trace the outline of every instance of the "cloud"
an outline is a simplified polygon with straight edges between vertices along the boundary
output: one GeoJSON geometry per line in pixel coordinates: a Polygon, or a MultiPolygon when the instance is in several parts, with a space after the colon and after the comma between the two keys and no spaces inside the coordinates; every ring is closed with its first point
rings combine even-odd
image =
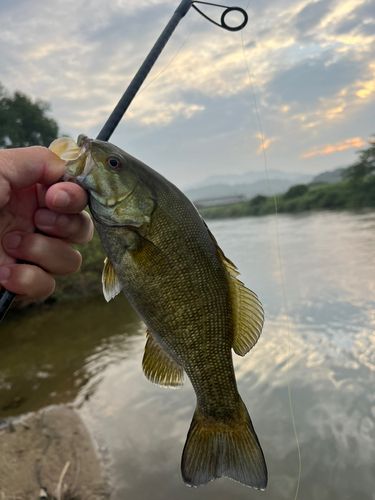
{"type": "Polygon", "coordinates": [[[363,99],[367,98],[371,93],[375,92],[375,80],[371,80],[373,81],[364,82],[363,87],[364,88],[360,89],[357,93],[357,96],[363,99]]]}
{"type": "Polygon", "coordinates": [[[351,60],[348,58],[342,58],[336,61],[331,58],[329,52],[318,58],[309,59],[295,65],[289,69],[283,71],[273,79],[268,88],[272,93],[277,94],[279,99],[284,103],[298,103],[306,108],[319,106],[319,99],[333,96],[341,91],[343,87],[347,86],[355,82],[358,74],[363,74],[366,67],[366,62],[361,60],[351,60]]]}
{"type": "Polygon", "coordinates": [[[331,5],[332,1],[320,0],[322,1],[308,3],[296,16],[294,21],[297,29],[302,33],[306,33],[306,31],[310,31],[315,29],[317,24],[331,11],[331,5]]]}
{"type": "Polygon", "coordinates": [[[373,71],[373,77],[365,81],[358,82],[358,87],[359,85],[360,89],[356,91],[356,95],[361,99],[366,99],[370,97],[375,97],[375,63],[371,65],[370,66],[373,71]]]}
{"type": "Polygon", "coordinates": [[[186,104],[183,102],[167,102],[169,101],[159,102],[149,101],[149,105],[138,106],[134,104],[127,114],[127,118],[131,120],[135,120],[141,124],[146,125],[153,125],[164,126],[176,119],[176,117],[181,116],[187,119],[191,118],[194,115],[204,110],[204,106],[196,104],[186,104]]]}
{"type": "Polygon", "coordinates": [[[354,15],[355,10],[361,7],[367,3],[367,0],[343,0],[339,2],[336,2],[335,6],[327,16],[322,20],[321,26],[324,28],[330,25],[334,28],[335,26],[343,21],[346,21],[349,17],[354,15]]]}
{"type": "Polygon", "coordinates": [[[357,148],[361,147],[366,144],[360,137],[356,137],[332,144],[325,145],[321,146],[315,146],[311,148],[299,156],[301,159],[305,159],[310,158],[317,156],[322,156],[334,153],[339,151],[343,151],[352,148],[357,148]]]}
{"type": "MultiPolygon", "coordinates": [[[[180,48],[178,55],[162,74],[134,100],[114,136],[122,148],[137,146],[139,156],[154,159],[156,150],[163,156],[162,169],[173,163],[172,175],[190,176],[193,168],[203,177],[205,168],[225,172],[229,165],[239,171],[260,165],[258,129],[241,41],[242,36],[270,160],[289,169],[300,168],[294,162],[300,153],[309,152],[314,144],[335,144],[339,137],[365,137],[374,130],[369,103],[374,97],[375,31],[371,0],[267,0],[267,2],[251,2],[249,8],[249,24],[242,33],[229,33],[207,22],[192,9],[179,25],[145,83],[149,82],[168,65],[180,48]]],[[[106,120],[176,8],[175,0],[34,0],[3,0],[0,63],[2,70],[1,81],[10,92],[18,89],[32,96],[51,102],[54,116],[63,131],[73,136],[83,132],[94,136],[106,120]]],[[[309,168],[319,170],[330,168],[329,153],[310,156],[309,168]]],[[[229,5],[247,5],[246,0],[230,0],[229,5]]],[[[352,149],[339,156],[351,162],[352,149]]],[[[220,18],[221,10],[212,8],[213,15],[220,18]]]]}
{"type": "Polygon", "coordinates": [[[257,155],[262,154],[264,150],[268,148],[272,142],[276,141],[278,138],[279,137],[274,137],[266,138],[259,133],[255,135],[261,142],[256,152],[257,155]]]}
{"type": "MultiPolygon", "coordinates": [[[[103,118],[103,110],[110,110],[116,103],[163,27],[174,6],[174,0],[110,0],[104,3],[99,0],[75,1],[58,0],[52,3],[42,0],[37,0],[38,10],[23,2],[13,15],[7,18],[0,35],[14,55],[13,66],[2,67],[10,82],[21,82],[22,90],[52,101],[66,125],[75,123],[86,113],[89,118],[85,123],[99,124],[103,118]],[[23,38],[14,35],[23,32],[23,38]],[[88,11],[90,22],[86,22],[88,11]],[[74,100],[74,107],[68,106],[74,100]]],[[[286,2],[270,2],[265,15],[250,17],[250,27],[243,34],[254,85],[266,106],[274,100],[280,101],[279,110],[298,101],[299,113],[304,108],[322,106],[318,99],[339,92],[344,84],[348,86],[363,70],[366,63],[362,58],[352,58],[346,53],[335,59],[335,49],[326,45],[334,42],[333,28],[345,19],[346,14],[360,8],[364,2],[359,0],[342,0],[333,4],[331,0],[303,3],[299,0],[286,2]],[[305,31],[310,28],[319,33],[319,45],[314,45],[315,56],[306,58],[311,52],[299,47],[305,31]],[[324,30],[319,31],[316,27],[324,25],[328,16],[330,22],[324,30]],[[266,92],[270,98],[265,100],[266,92]]],[[[166,126],[181,117],[188,119],[197,112],[206,106],[191,97],[192,92],[210,99],[215,96],[226,98],[248,91],[249,87],[242,48],[239,36],[219,29],[202,20],[196,31],[170,67],[150,88],[149,98],[135,103],[130,117],[133,123],[162,125],[166,126]],[[153,113],[153,118],[145,118],[147,112],[153,113]],[[162,113],[162,109],[170,108],[170,112],[162,113]]],[[[169,62],[199,17],[193,10],[180,25],[168,45],[158,65],[158,71],[169,62]]],[[[364,43],[364,37],[345,34],[347,44],[357,47],[364,43]]]]}

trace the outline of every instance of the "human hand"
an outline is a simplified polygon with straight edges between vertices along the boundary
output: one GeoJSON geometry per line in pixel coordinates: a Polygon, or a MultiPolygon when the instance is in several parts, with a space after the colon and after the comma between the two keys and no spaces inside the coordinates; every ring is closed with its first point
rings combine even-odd
{"type": "Polygon", "coordinates": [[[66,275],[76,272],[81,264],[81,254],[71,247],[70,243],[81,244],[90,241],[93,234],[93,225],[88,214],[83,211],[88,201],[87,194],[81,187],[73,183],[63,182],[55,184],[63,176],[65,162],[45,147],[36,146],[27,148],[0,150],[0,284],[8,290],[18,295],[17,300],[27,300],[43,298],[51,294],[56,286],[52,275],[66,275]],[[23,260],[38,265],[17,264],[17,260],[23,260]],[[47,235],[35,234],[36,228],[47,235]]]}

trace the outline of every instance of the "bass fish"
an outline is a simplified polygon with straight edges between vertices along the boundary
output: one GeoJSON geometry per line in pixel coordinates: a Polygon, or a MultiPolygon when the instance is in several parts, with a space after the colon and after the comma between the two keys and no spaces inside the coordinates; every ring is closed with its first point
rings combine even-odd
{"type": "Polygon", "coordinates": [[[90,193],[89,204],[96,229],[107,255],[102,278],[104,295],[108,302],[122,290],[147,327],[147,338],[143,360],[143,372],[150,381],[164,387],[180,388],[183,384],[184,372],[188,376],[196,393],[197,403],[183,452],[181,466],[183,480],[188,485],[196,487],[223,476],[257,489],[265,489],[267,482],[267,470],[262,450],[247,410],[237,390],[231,350],[242,357],[255,345],[261,333],[264,319],[263,308],[256,295],[237,279],[237,267],[226,257],[195,207],[179,189],[154,170],[114,145],[80,136],[76,145],[71,139],[60,138],[49,147],[63,159],[69,160],[66,166],[67,175],[90,193]]]}

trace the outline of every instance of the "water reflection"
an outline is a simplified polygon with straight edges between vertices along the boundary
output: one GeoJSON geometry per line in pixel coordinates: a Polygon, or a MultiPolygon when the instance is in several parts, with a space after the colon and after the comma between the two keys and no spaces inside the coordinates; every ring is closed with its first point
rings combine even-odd
{"type": "Polygon", "coordinates": [[[224,251],[240,268],[242,280],[259,295],[266,312],[265,329],[258,344],[245,358],[235,357],[235,366],[240,392],[248,408],[266,457],[270,480],[266,492],[260,493],[228,480],[219,480],[199,489],[189,489],[182,482],[179,466],[183,447],[195,405],[195,396],[189,381],[182,390],[165,390],[148,382],[143,376],[141,366],[144,343],[144,327],[122,296],[108,305],[101,299],[66,310],[48,312],[40,316],[8,325],[0,340],[0,388],[1,416],[25,412],[56,401],[75,400],[86,422],[105,453],[107,467],[112,479],[113,500],[139,499],[245,499],[258,497],[267,500],[294,498],[298,469],[297,453],[288,400],[288,383],[290,383],[297,429],[301,446],[302,468],[300,499],[315,500],[373,500],[375,488],[375,340],[374,282],[375,214],[326,213],[295,216],[279,216],[279,226],[290,329],[288,333],[275,238],[275,222],[273,217],[250,218],[233,221],[214,221],[210,226],[224,251]],[[16,398],[23,398],[18,408],[16,398]],[[8,405],[16,400],[14,409],[8,405]]]}
{"type": "Polygon", "coordinates": [[[131,345],[131,337],[137,336],[140,325],[139,318],[124,298],[115,300],[109,309],[104,299],[100,297],[75,304],[58,308],[50,308],[21,317],[12,316],[2,327],[0,339],[0,418],[35,411],[47,405],[74,401],[78,393],[84,388],[88,394],[92,392],[95,384],[99,382],[101,375],[110,363],[119,363],[127,358],[131,345]]]}

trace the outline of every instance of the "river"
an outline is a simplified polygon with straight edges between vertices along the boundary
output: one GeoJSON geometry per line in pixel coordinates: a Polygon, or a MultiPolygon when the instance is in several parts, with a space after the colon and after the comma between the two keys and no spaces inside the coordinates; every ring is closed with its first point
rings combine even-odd
{"type": "Polygon", "coordinates": [[[260,341],[245,358],[234,356],[239,392],[247,406],[266,458],[269,474],[269,484],[266,492],[259,492],[223,478],[198,489],[185,487],[180,474],[181,454],[195,405],[195,396],[189,380],[181,390],[164,389],[147,382],[142,373],[141,364],[145,339],[145,327],[122,295],[107,304],[101,297],[72,304],[50,308],[9,319],[3,324],[0,340],[0,418],[4,419],[63,402],[73,402],[96,440],[111,484],[114,500],[251,499],[294,499],[299,465],[288,394],[289,385],[302,462],[299,500],[375,500],[375,213],[319,212],[310,214],[278,216],[278,228],[283,279],[280,270],[275,216],[209,221],[209,225],[223,250],[240,269],[242,282],[257,293],[265,309],[266,321],[260,341]]]}

